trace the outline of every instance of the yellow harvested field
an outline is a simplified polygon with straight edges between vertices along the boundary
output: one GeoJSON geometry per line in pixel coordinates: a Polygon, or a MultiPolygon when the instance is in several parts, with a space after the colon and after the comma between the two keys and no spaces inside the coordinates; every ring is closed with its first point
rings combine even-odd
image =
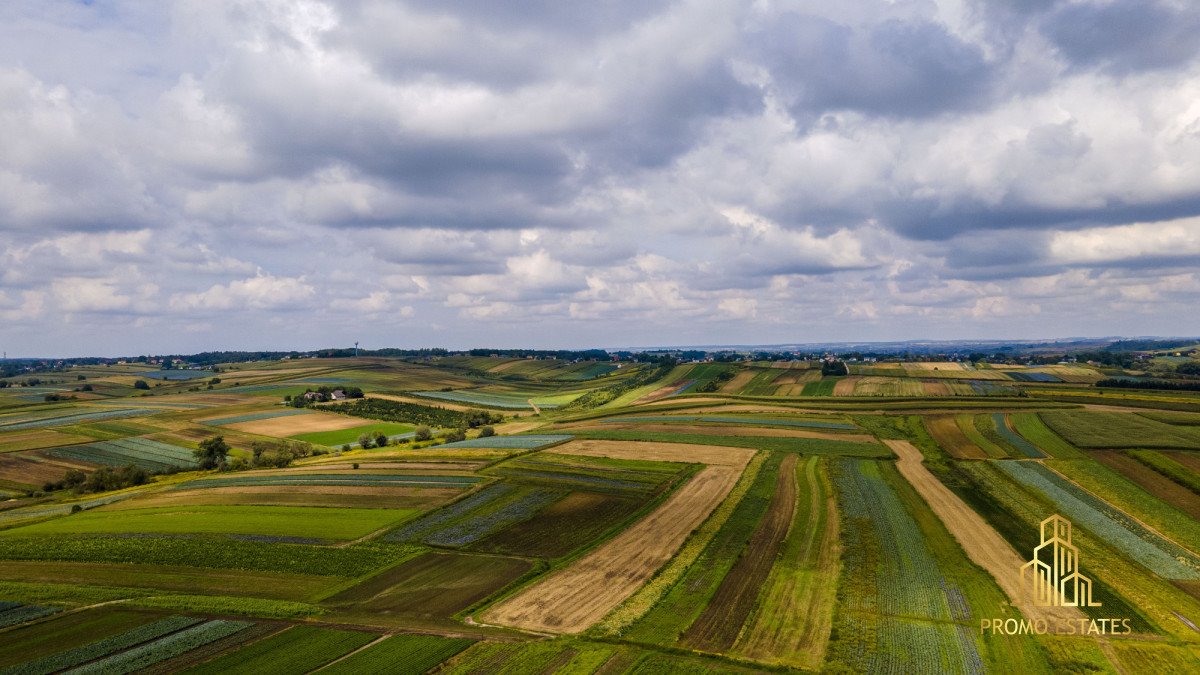
{"type": "Polygon", "coordinates": [[[371,424],[370,420],[330,413],[314,412],[300,415],[295,415],[231,424],[224,427],[245,433],[279,437],[284,437],[306,433],[348,429],[371,424]]]}
{"type": "Polygon", "coordinates": [[[0,433],[0,453],[53,447],[90,442],[95,439],[85,436],[63,433],[47,429],[29,429],[0,433]]]}
{"type": "Polygon", "coordinates": [[[754,453],[753,449],[674,443],[631,441],[615,441],[583,439],[569,442],[553,449],[554,454],[602,457],[656,461],[699,463],[718,466],[731,466],[743,469],[754,453]]]}
{"type": "Polygon", "coordinates": [[[487,369],[487,372],[494,373],[502,372],[511,368],[525,361],[522,359],[515,359],[509,361],[503,362],[487,369]]]}
{"type": "Polygon", "coordinates": [[[833,390],[833,396],[853,396],[856,387],[863,378],[859,376],[847,376],[837,381],[833,390]]]}
{"type": "MultiPolygon", "coordinates": [[[[702,523],[734,487],[744,464],[740,465],[714,465],[703,469],[654,511],[606,543],[558,572],[554,573],[488,610],[481,618],[487,623],[547,632],[578,633],[593,625],[635,592],[664,564],[669,561],[691,532],[702,523]]],[[[659,445],[652,454],[623,455],[637,458],[675,457],[679,462],[680,452],[668,449],[672,444],[629,444],[630,445],[659,445]]],[[[728,456],[728,448],[713,448],[728,456]]],[[[751,450],[740,455],[748,461],[751,450]]]]}
{"type": "Polygon", "coordinates": [[[906,370],[921,371],[963,371],[964,369],[962,364],[958,362],[909,362],[902,364],[906,370]]]}
{"type": "Polygon", "coordinates": [[[760,425],[719,425],[668,423],[632,423],[626,424],[611,423],[584,427],[570,427],[605,430],[630,430],[687,434],[699,434],[720,436],[805,438],[874,443],[876,438],[867,434],[851,434],[791,428],[777,428],[760,425]]]}
{"type": "Polygon", "coordinates": [[[991,574],[1013,605],[1017,607],[1031,620],[1044,620],[1054,623],[1078,622],[1084,616],[1078,609],[1067,607],[1040,607],[1028,601],[1028,593],[1024,592],[1020,578],[1020,570],[1025,561],[988,523],[926,469],[920,451],[907,440],[883,440],[898,456],[897,467],[900,472],[925,500],[972,561],[991,574]]]}
{"type": "Polygon", "coordinates": [[[747,369],[739,372],[721,387],[720,391],[724,393],[735,393],[741,390],[752,380],[758,375],[758,371],[747,369]]]}
{"type": "Polygon", "coordinates": [[[948,383],[934,380],[932,381],[924,381],[921,383],[925,395],[932,396],[949,396],[953,394],[948,383]]]}

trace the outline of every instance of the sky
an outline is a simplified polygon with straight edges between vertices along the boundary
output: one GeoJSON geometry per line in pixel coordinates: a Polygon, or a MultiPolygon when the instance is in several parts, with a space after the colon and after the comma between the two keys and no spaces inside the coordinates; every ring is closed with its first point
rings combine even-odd
{"type": "Polygon", "coordinates": [[[737,343],[1200,334],[1200,5],[1186,0],[884,0],[868,1],[596,0],[586,3],[417,0],[6,0],[0,4],[0,346],[10,357],[182,353],[220,349],[306,349],[362,343],[364,347],[607,347],[737,343]]]}

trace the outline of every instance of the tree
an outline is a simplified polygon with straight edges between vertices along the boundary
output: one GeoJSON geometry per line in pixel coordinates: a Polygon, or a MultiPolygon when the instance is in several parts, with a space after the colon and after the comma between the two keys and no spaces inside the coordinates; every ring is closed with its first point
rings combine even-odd
{"type": "Polygon", "coordinates": [[[373,437],[367,433],[362,433],[358,438],[358,443],[361,448],[366,449],[372,448],[374,443],[373,437]]]}
{"type": "Polygon", "coordinates": [[[224,441],[223,436],[217,436],[200,442],[198,449],[193,453],[199,463],[201,469],[223,468],[226,464],[227,457],[231,447],[224,441]]]}
{"type": "Polygon", "coordinates": [[[209,384],[211,385],[215,385],[220,383],[222,379],[215,377],[214,377],[209,380],[209,384]]]}
{"type": "Polygon", "coordinates": [[[150,388],[148,384],[145,380],[137,380],[133,385],[135,389],[142,390],[149,390],[150,388]]]}
{"type": "Polygon", "coordinates": [[[389,440],[386,434],[382,432],[378,432],[375,437],[375,445],[380,448],[385,447],[389,444],[389,440]]]}
{"type": "Polygon", "coordinates": [[[432,437],[432,431],[429,426],[421,425],[415,431],[414,439],[417,441],[429,441],[432,437]]]}
{"type": "Polygon", "coordinates": [[[81,387],[81,391],[88,392],[94,391],[93,390],[93,385],[89,384],[85,384],[81,387]]]}
{"type": "Polygon", "coordinates": [[[480,429],[479,437],[490,437],[495,436],[495,431],[494,427],[490,426],[485,426],[480,429]]]}
{"type": "Polygon", "coordinates": [[[446,442],[457,442],[465,440],[466,436],[465,429],[460,428],[453,431],[447,434],[445,438],[446,442]]]}

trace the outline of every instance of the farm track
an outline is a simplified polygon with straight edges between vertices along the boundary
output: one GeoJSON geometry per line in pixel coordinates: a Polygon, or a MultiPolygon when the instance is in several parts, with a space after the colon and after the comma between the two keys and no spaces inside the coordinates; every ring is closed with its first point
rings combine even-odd
{"type": "Polygon", "coordinates": [[[556,452],[665,461],[706,462],[697,452],[718,460],[699,472],[655,510],[612,539],[560,571],[554,573],[488,610],[482,617],[488,623],[550,633],[578,633],[596,623],[644,584],[675,552],[691,532],[702,523],[730,492],[753,454],[752,450],[659,443],[583,442],[561,446],[556,452]]]}
{"type": "Polygon", "coordinates": [[[1017,607],[1031,620],[1043,619],[1052,622],[1077,621],[1085,616],[1076,609],[1064,607],[1039,607],[1027,601],[1019,571],[1025,560],[987,522],[937,479],[923,464],[924,459],[919,450],[908,441],[898,440],[883,440],[898,455],[897,468],[922,497],[962,547],[970,559],[991,574],[1013,605],[1017,607]]]}
{"type": "Polygon", "coordinates": [[[761,588],[769,575],[793,519],[796,498],[795,469],[797,454],[788,454],[781,463],[774,493],[767,512],[751,536],[746,548],[725,577],[704,610],[685,632],[681,642],[688,647],[719,653],[732,647],[743,625],[753,609],[761,588]]]}

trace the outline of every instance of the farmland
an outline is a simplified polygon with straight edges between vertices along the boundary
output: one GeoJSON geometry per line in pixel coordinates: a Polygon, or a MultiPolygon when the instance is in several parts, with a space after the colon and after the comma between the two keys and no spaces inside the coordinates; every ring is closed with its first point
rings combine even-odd
{"type": "MultiPolygon", "coordinates": [[[[217,364],[197,377],[153,377],[145,366],[80,367],[97,397],[54,403],[8,395],[0,415],[0,507],[0,668],[10,672],[590,672],[1143,672],[1196,672],[1200,662],[1200,477],[1200,413],[1170,408],[1186,396],[1138,390],[1139,407],[1112,404],[1134,399],[1105,391],[1107,407],[1053,399],[1094,397],[1101,369],[1076,363],[996,367],[959,361],[859,362],[832,376],[817,361],[615,362],[477,355],[418,358],[351,357],[217,364]],[[1044,608],[1028,603],[1019,570],[1038,543],[1040,521],[1056,513],[1068,518],[1100,607],[1044,608]],[[980,630],[980,619],[1083,620],[1128,617],[1129,635],[995,634],[980,630]],[[131,464],[149,472],[144,483],[109,490],[58,487],[67,473],[123,469],[131,464]],[[361,388],[364,398],[323,402],[283,400],[322,387],[361,388]],[[224,464],[203,470],[196,451],[219,436],[228,448],[224,464]],[[258,455],[289,447],[305,449],[280,461],[257,462],[258,455]],[[384,447],[358,447],[361,434],[389,436],[384,447]],[[132,383],[146,377],[153,388],[143,397],[132,383]]],[[[69,392],[71,379],[58,373],[47,387],[69,392]]]]}

